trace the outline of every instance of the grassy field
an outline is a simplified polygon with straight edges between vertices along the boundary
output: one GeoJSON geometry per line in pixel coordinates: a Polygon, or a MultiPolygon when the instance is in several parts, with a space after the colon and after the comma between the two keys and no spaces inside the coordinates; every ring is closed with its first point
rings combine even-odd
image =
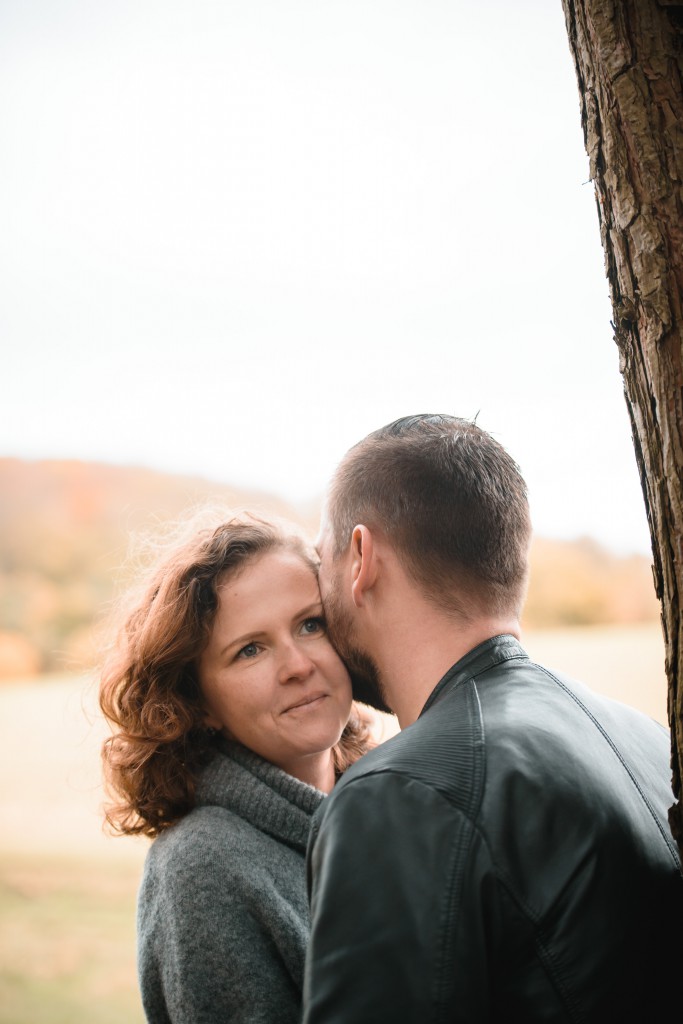
{"type": "Polygon", "coordinates": [[[146,844],[106,837],[101,830],[102,791],[99,778],[99,749],[105,728],[95,712],[96,697],[90,680],[77,677],[55,677],[0,688],[0,814],[3,825],[0,840],[0,1023],[5,1024],[136,1024],[144,1020],[135,977],[135,896],[146,844]]]}
{"type": "MultiPolygon", "coordinates": [[[[99,778],[99,748],[105,732],[96,710],[96,695],[90,679],[64,676],[6,685],[0,689],[0,1024],[135,1024],[143,1020],[135,980],[134,930],[135,896],[146,846],[144,841],[108,838],[101,832],[102,791],[99,778]]],[[[530,654],[541,662],[635,706],[664,723],[666,705],[662,642],[658,626],[578,629],[528,634],[524,642],[530,654]]]]}
{"type": "Polygon", "coordinates": [[[1,855],[0,865],[0,1019],[7,1024],[72,1024],[85,1021],[101,1024],[135,1023],[145,1021],[135,985],[134,943],[134,901],[139,870],[132,862],[84,859],[46,852],[42,855],[1,855]]]}

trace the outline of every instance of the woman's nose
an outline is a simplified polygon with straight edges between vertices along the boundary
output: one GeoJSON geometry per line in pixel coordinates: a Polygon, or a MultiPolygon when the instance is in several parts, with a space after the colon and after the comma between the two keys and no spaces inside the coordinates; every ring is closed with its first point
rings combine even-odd
{"type": "Polygon", "coordinates": [[[279,667],[279,678],[281,682],[305,679],[311,674],[314,668],[314,664],[306,652],[294,642],[283,647],[279,667]]]}

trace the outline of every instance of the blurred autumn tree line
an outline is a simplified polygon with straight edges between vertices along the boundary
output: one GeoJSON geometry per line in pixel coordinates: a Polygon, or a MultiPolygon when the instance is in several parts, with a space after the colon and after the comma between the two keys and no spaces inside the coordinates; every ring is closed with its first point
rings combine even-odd
{"type": "MultiPolygon", "coordinates": [[[[28,462],[12,459],[0,460],[0,679],[14,679],[43,672],[87,667],[96,660],[103,637],[102,628],[116,592],[129,581],[127,561],[131,533],[153,533],[198,505],[208,503],[257,509],[294,519],[313,534],[317,528],[318,508],[293,508],[277,498],[150,470],[71,461],[28,462]]],[[[657,620],[659,613],[648,559],[640,555],[619,558],[587,539],[567,543],[536,538],[532,552],[532,571],[524,625],[531,628],[657,620]]]]}

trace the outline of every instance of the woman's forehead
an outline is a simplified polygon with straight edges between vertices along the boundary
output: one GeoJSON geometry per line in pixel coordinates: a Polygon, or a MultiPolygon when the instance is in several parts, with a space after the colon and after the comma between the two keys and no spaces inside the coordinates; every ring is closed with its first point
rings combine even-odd
{"type": "Polygon", "coordinates": [[[250,562],[241,572],[224,580],[218,589],[219,600],[222,605],[230,607],[232,611],[268,600],[273,605],[278,598],[280,603],[285,603],[289,600],[296,602],[305,594],[309,594],[312,600],[318,600],[317,576],[314,570],[303,557],[294,552],[279,549],[274,551],[267,552],[250,562]]]}

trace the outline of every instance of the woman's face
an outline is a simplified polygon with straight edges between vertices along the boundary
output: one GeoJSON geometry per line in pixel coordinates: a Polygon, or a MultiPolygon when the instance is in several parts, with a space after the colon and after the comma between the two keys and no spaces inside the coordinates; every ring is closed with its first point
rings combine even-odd
{"type": "Polygon", "coordinates": [[[301,558],[289,551],[278,550],[263,554],[219,587],[219,605],[210,638],[199,664],[199,680],[208,714],[205,722],[296,777],[310,781],[316,777],[316,765],[330,764],[329,751],[338,741],[349,716],[351,704],[351,683],[346,669],[327,638],[322,617],[322,607],[316,576],[301,558]]]}

